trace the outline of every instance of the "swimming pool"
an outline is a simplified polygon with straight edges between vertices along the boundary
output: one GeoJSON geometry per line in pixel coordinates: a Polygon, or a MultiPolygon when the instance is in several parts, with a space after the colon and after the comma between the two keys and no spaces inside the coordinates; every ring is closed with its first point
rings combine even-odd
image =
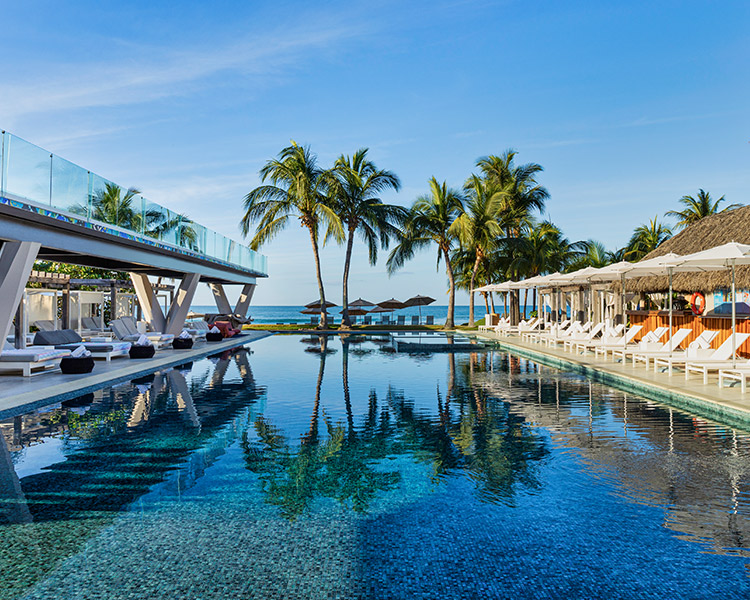
{"type": "Polygon", "coordinates": [[[746,433],[496,350],[473,354],[407,354],[387,352],[389,337],[273,336],[235,352],[229,352],[28,414],[0,420],[0,600],[50,598],[687,598],[748,598],[750,436],[746,433]]]}

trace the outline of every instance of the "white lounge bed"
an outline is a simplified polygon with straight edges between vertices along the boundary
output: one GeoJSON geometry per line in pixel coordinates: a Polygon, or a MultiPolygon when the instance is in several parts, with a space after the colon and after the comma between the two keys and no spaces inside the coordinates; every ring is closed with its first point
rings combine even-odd
{"type": "Polygon", "coordinates": [[[34,347],[23,349],[12,348],[9,344],[5,344],[0,354],[0,373],[11,373],[20,372],[23,376],[28,377],[52,370],[58,369],[61,359],[70,355],[70,351],[43,347],[34,347]]]}

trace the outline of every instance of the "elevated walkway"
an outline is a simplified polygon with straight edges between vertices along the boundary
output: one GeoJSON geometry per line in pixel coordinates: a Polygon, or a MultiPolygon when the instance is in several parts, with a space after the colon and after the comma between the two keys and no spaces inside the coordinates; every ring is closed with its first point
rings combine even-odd
{"type": "Polygon", "coordinates": [[[133,189],[126,189],[4,131],[0,135],[0,339],[5,339],[34,261],[39,259],[126,272],[130,275],[147,319],[156,330],[177,332],[181,329],[198,282],[208,283],[214,292],[221,312],[247,312],[258,277],[267,277],[266,257],[177,213],[150,201],[133,189]],[[149,277],[171,278],[181,281],[171,314],[163,315],[156,301],[149,277]],[[243,285],[240,302],[234,310],[228,305],[223,287],[228,284],[243,285]]]}

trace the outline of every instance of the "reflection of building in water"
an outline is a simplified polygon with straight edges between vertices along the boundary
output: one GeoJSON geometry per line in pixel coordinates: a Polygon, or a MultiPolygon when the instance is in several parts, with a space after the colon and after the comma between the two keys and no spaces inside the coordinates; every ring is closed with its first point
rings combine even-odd
{"type": "MultiPolygon", "coordinates": [[[[74,512],[119,510],[147,491],[149,486],[161,480],[166,471],[182,460],[257,398],[253,376],[246,350],[220,356],[210,377],[214,385],[220,385],[230,363],[236,364],[239,377],[222,385],[220,398],[212,394],[210,385],[204,390],[201,380],[188,383],[183,372],[174,369],[138,380],[136,384],[98,391],[81,401],[77,400],[50,411],[32,413],[0,422],[3,444],[0,453],[0,501],[4,500],[0,520],[19,520],[8,513],[8,499],[26,497],[33,520],[62,519],[74,512]],[[75,442],[66,449],[64,461],[45,466],[44,470],[18,480],[12,462],[12,455],[47,438],[64,436],[75,442]],[[106,477],[116,470],[120,477],[115,491],[111,491],[112,481],[106,477]],[[60,490],[64,490],[69,497],[61,497],[60,490]]],[[[192,469],[193,476],[200,470],[192,469]]]]}
{"type": "Polygon", "coordinates": [[[247,413],[258,397],[246,350],[222,355],[216,363],[217,368],[205,375],[219,386],[231,363],[236,365],[238,374],[216,391],[199,376],[188,381],[179,369],[139,381],[140,388],[131,384],[97,392],[93,396],[66,404],[82,404],[26,415],[0,422],[0,547],[8,551],[0,553],[0,573],[27,573],[24,577],[8,581],[5,593],[14,598],[53,570],[62,561],[78,552],[125,508],[152,491],[160,496],[175,496],[195,484],[212,462],[224,452],[236,429],[234,422],[247,413]],[[13,455],[28,451],[27,447],[51,437],[64,437],[64,460],[45,465],[43,470],[19,479],[12,463],[13,455]]]}
{"type": "Polygon", "coordinates": [[[588,473],[616,486],[619,493],[633,501],[664,508],[664,526],[692,541],[700,541],[717,553],[732,553],[750,557],[750,503],[748,499],[750,468],[750,439],[748,435],[651,401],[641,399],[557,370],[541,368],[529,361],[499,354],[486,365],[474,364],[472,380],[497,398],[510,402],[510,410],[528,421],[548,430],[554,442],[564,447],[574,449],[586,464],[588,473]]]}

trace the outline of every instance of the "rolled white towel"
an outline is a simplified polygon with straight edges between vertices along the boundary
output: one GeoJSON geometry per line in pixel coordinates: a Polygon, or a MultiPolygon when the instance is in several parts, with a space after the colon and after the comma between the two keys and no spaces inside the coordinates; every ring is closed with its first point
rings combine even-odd
{"type": "Polygon", "coordinates": [[[148,346],[152,345],[152,344],[148,337],[144,335],[141,335],[137,341],[135,343],[136,346],[148,346]]]}
{"type": "Polygon", "coordinates": [[[214,326],[210,329],[210,333],[221,333],[221,331],[215,326],[214,326]]]}
{"type": "Polygon", "coordinates": [[[81,345],[71,352],[71,357],[78,358],[87,357],[91,355],[84,345],[81,345]]]}
{"type": "Polygon", "coordinates": [[[183,329],[179,336],[177,336],[181,339],[190,339],[191,337],[187,330],[183,329]]]}

